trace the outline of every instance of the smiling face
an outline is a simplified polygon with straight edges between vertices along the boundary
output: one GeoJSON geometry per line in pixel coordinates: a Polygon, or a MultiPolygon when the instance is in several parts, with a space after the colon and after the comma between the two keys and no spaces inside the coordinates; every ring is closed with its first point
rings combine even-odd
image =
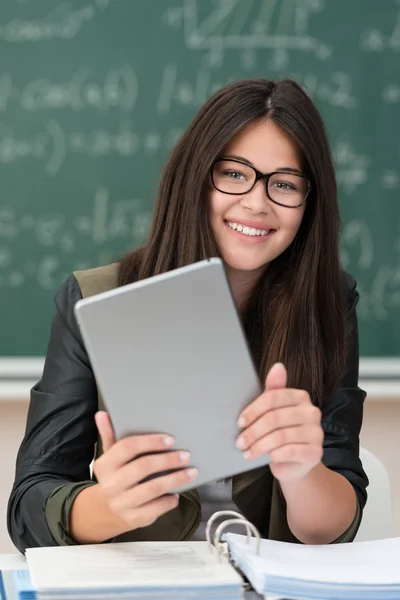
{"type": "MultiPolygon", "coordinates": [[[[267,196],[265,181],[258,181],[250,192],[236,195],[219,191],[211,185],[209,196],[210,224],[222,257],[230,274],[251,280],[257,279],[267,265],[286,250],[293,241],[300,226],[305,210],[305,203],[295,208],[278,205],[267,196]]],[[[285,133],[271,120],[254,122],[246,127],[234,137],[222,153],[223,157],[244,161],[262,173],[290,170],[302,172],[301,157],[296,147],[285,133]]],[[[241,164],[227,162],[217,166],[221,177],[229,178],[233,189],[237,192],[234,182],[245,181],[254,172],[241,164]]],[[[275,193],[284,195],[291,188],[293,178],[282,175],[269,183],[276,201],[275,193]]]]}

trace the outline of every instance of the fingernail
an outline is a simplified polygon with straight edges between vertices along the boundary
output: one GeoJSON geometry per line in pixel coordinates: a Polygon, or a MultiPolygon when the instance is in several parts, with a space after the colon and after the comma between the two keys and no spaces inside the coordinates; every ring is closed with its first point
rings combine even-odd
{"type": "Polygon", "coordinates": [[[187,474],[190,479],[194,479],[196,478],[198,474],[198,470],[194,468],[191,468],[187,470],[187,474]]]}
{"type": "Polygon", "coordinates": [[[183,451],[179,453],[179,458],[182,463],[186,463],[189,462],[190,458],[190,453],[186,451],[183,451]]]}
{"type": "Polygon", "coordinates": [[[236,447],[239,449],[244,449],[245,445],[245,439],[241,436],[237,439],[236,443],[236,447]]]}
{"type": "Polygon", "coordinates": [[[175,439],[173,437],[169,436],[165,436],[163,440],[163,442],[165,446],[170,447],[174,445],[175,441],[175,439]]]}
{"type": "Polygon", "coordinates": [[[246,425],[246,421],[245,417],[240,417],[237,422],[237,425],[241,428],[242,428],[246,425]]]}
{"type": "Polygon", "coordinates": [[[243,457],[246,459],[250,459],[251,457],[251,451],[247,450],[249,451],[245,451],[243,454],[243,457]]]}

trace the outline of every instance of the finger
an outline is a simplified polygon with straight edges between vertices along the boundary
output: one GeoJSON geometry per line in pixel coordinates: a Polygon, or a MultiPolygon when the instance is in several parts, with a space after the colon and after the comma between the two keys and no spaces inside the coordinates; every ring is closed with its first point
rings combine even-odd
{"type": "Polygon", "coordinates": [[[149,476],[171,470],[182,469],[190,463],[190,453],[182,451],[171,452],[154,454],[143,456],[132,461],[118,469],[114,474],[106,483],[102,485],[102,491],[107,497],[111,497],[131,488],[149,476]]]}
{"type": "Polygon", "coordinates": [[[276,464],[283,463],[301,463],[299,464],[311,463],[315,464],[322,459],[323,452],[323,448],[317,445],[305,443],[296,443],[282,446],[279,448],[275,449],[270,452],[270,456],[272,463],[276,464]]]}
{"type": "Polygon", "coordinates": [[[152,524],[162,515],[176,508],[179,503],[179,494],[174,495],[170,495],[158,498],[144,505],[134,509],[126,511],[125,519],[133,528],[150,526],[152,524]]]}
{"type": "Polygon", "coordinates": [[[277,430],[266,436],[260,438],[248,448],[244,454],[245,459],[254,459],[265,454],[271,455],[273,451],[286,445],[300,443],[306,443],[316,445],[322,447],[323,439],[323,431],[321,427],[317,426],[300,425],[277,430]]]}
{"type": "Polygon", "coordinates": [[[300,404],[295,406],[288,406],[268,411],[264,413],[241,433],[238,437],[236,445],[240,449],[245,450],[254,444],[257,440],[270,434],[274,431],[296,426],[305,425],[320,425],[321,414],[319,409],[311,405],[300,404]]]}
{"type": "Polygon", "coordinates": [[[238,421],[238,426],[242,428],[247,427],[263,415],[269,411],[285,407],[293,407],[302,404],[311,404],[310,396],[307,391],[288,388],[283,389],[269,390],[264,392],[243,410],[238,421]]]}
{"type": "Polygon", "coordinates": [[[285,366],[281,363],[275,363],[271,368],[268,373],[266,379],[265,386],[266,390],[279,389],[285,388],[287,385],[287,372],[285,366]]]}
{"type": "Polygon", "coordinates": [[[135,496],[138,505],[145,503],[163,495],[172,493],[175,490],[196,480],[198,473],[197,469],[191,467],[168,475],[157,477],[138,485],[134,488],[135,496]]]}
{"type": "Polygon", "coordinates": [[[108,413],[104,411],[98,411],[95,415],[95,421],[101,440],[103,452],[107,452],[111,448],[115,442],[115,436],[111,421],[108,413]]]}
{"type": "Polygon", "coordinates": [[[148,434],[142,435],[130,436],[120,440],[113,445],[106,454],[104,454],[95,462],[96,476],[103,476],[106,474],[113,473],[118,469],[130,462],[137,456],[151,452],[162,452],[171,447],[175,442],[174,438],[161,434],[148,434]]]}
{"type": "Polygon", "coordinates": [[[151,480],[137,485],[114,498],[110,501],[110,505],[113,510],[118,513],[147,504],[157,498],[170,494],[175,490],[188,483],[195,480],[197,476],[197,470],[189,468],[167,475],[157,477],[151,480]]]}

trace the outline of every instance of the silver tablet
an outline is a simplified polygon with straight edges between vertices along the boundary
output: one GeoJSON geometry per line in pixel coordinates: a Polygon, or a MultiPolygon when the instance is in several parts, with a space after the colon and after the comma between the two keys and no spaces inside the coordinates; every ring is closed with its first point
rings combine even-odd
{"type": "Polygon", "coordinates": [[[241,409],[261,393],[262,388],[250,354],[222,262],[219,258],[209,259],[81,300],[75,305],[75,312],[98,385],[112,420],[117,439],[133,434],[166,432],[176,438],[174,449],[190,450],[192,456],[191,465],[199,469],[196,481],[176,490],[181,491],[267,464],[270,460],[266,455],[254,460],[245,460],[234,444],[239,431],[236,422],[241,409]]]}

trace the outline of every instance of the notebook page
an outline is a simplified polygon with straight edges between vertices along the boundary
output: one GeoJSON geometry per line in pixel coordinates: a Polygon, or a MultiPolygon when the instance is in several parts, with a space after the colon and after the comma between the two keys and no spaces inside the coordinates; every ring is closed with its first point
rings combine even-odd
{"type": "Polygon", "coordinates": [[[258,574],[285,578],[326,583],[376,585],[400,584],[400,538],[394,538],[364,542],[354,542],[350,544],[337,544],[317,546],[285,543],[262,539],[260,547],[260,556],[255,556],[255,539],[252,540],[250,545],[246,544],[246,536],[228,533],[225,537],[234,553],[238,555],[240,567],[246,562],[250,562],[258,574]]]}
{"type": "Polygon", "coordinates": [[[211,553],[206,542],[128,542],[122,543],[28,549],[26,554],[33,584],[41,591],[64,589],[112,588],[148,586],[154,587],[187,586],[195,587],[207,585],[241,585],[241,578],[229,563],[219,563],[216,556],[211,553]]]}

